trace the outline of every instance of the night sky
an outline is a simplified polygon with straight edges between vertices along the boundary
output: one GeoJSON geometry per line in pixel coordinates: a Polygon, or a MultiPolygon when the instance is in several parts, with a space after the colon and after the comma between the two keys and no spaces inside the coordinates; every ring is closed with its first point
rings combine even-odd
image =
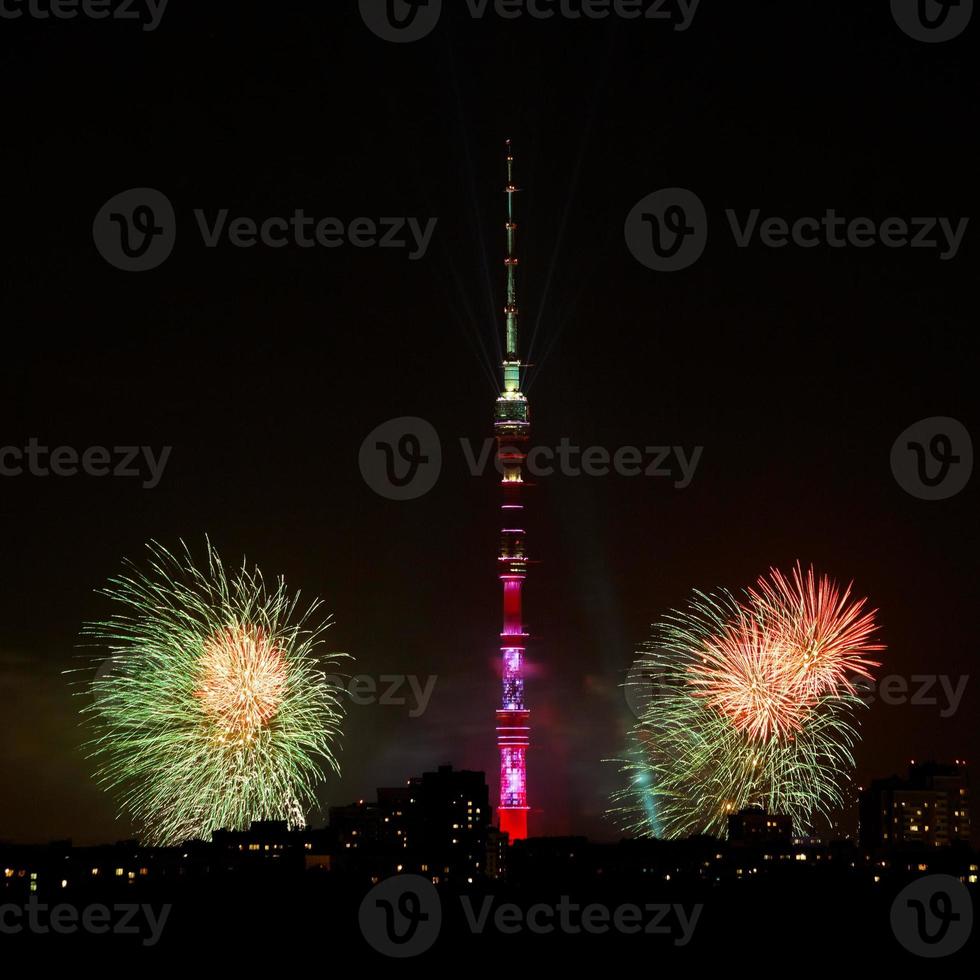
{"type": "MultiPolygon", "coordinates": [[[[619,686],[651,623],[696,588],[739,587],[798,560],[849,582],[881,611],[886,674],[971,676],[977,660],[977,480],[946,501],[917,500],[894,478],[888,456],[898,435],[918,420],[947,415],[978,433],[974,316],[976,232],[971,223],[955,258],[941,260],[938,249],[735,246],[724,212],[784,217],[969,217],[976,170],[969,37],[928,45],[903,34],[884,3],[704,1],[685,32],[659,21],[473,18],[454,0],[424,41],[389,44],[368,31],[354,3],[170,3],[156,31],[125,21],[0,20],[3,115],[3,384],[0,388],[0,447],[172,446],[160,485],[147,490],[138,478],[0,476],[0,839],[106,841],[134,833],[93,781],[77,713],[85,698],[62,672],[81,664],[80,626],[112,611],[96,590],[150,539],[202,552],[206,534],[230,564],[246,557],[334,611],[329,648],[355,655],[357,674],[438,677],[428,711],[414,719],[405,705],[352,706],[345,731],[342,777],[323,784],[320,813],[445,762],[496,776],[497,488],[493,474],[470,475],[459,442],[490,436],[503,301],[504,139],[513,138],[517,155],[520,291],[535,444],[704,448],[689,488],[662,477],[549,477],[529,493],[526,619],[534,636],[528,694],[533,729],[529,768],[533,833],[615,836],[603,813],[631,716],[619,686]],[[428,252],[413,262],[405,249],[205,246],[192,212],[231,215],[439,219],[428,252]],[[711,230],[703,258],[686,270],[660,274],[639,264],[625,244],[624,220],[641,197],[670,186],[692,189],[706,205],[711,230]],[[373,427],[401,415],[428,419],[442,439],[443,473],[432,491],[413,502],[383,500],[361,478],[358,449],[373,427]],[[113,195],[134,187],[158,188],[175,206],[178,231],[173,255],[156,269],[135,274],[112,267],[93,245],[93,218],[113,195]]],[[[864,718],[857,781],[904,770],[909,758],[980,758],[972,677],[956,713],[942,718],[941,705],[874,705],[864,718]]]]}

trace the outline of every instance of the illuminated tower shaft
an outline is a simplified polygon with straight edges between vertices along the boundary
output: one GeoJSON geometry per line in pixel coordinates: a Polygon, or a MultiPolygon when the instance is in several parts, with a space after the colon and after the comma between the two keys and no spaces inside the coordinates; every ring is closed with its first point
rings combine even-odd
{"type": "Polygon", "coordinates": [[[518,355],[518,310],[516,292],[516,225],[514,221],[513,196],[517,189],[513,182],[513,156],[509,140],[507,146],[507,237],[506,349],[503,364],[503,390],[497,400],[494,425],[499,467],[502,474],[502,526],[499,557],[500,578],[503,586],[503,625],[501,643],[503,689],[501,706],[497,713],[497,739],[500,755],[499,826],[513,841],[526,838],[528,805],[526,759],[529,742],[529,712],[525,703],[524,666],[527,638],[522,616],[522,589],[526,574],[525,532],[523,528],[523,478],[529,434],[529,412],[527,400],[520,389],[521,362],[518,355]]]}

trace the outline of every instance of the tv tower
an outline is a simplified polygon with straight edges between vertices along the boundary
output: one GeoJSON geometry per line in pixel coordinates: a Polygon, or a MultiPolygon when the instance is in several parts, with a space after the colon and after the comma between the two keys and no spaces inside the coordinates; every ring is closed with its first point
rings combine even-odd
{"type": "Polygon", "coordinates": [[[522,589],[526,576],[527,562],[523,524],[524,471],[529,433],[529,405],[520,387],[521,363],[518,352],[518,310],[516,290],[516,228],[514,212],[513,150],[511,140],[507,140],[507,252],[505,263],[507,277],[506,316],[506,344],[503,364],[503,389],[496,402],[494,425],[499,468],[502,475],[502,528],[498,561],[503,591],[503,626],[501,636],[502,677],[502,697],[500,709],[496,711],[497,735],[500,759],[499,828],[513,840],[526,839],[528,804],[526,762],[530,728],[524,688],[524,664],[527,638],[522,616],[522,589]]]}

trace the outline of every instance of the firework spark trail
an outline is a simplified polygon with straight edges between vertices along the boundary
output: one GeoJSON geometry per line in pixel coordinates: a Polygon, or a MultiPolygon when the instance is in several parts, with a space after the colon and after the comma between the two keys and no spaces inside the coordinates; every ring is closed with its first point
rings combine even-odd
{"type": "Polygon", "coordinates": [[[103,593],[122,607],[108,621],[86,624],[82,634],[108,646],[110,659],[89,684],[94,702],[81,710],[95,730],[86,747],[100,765],[95,778],[118,797],[120,808],[131,815],[151,844],[173,844],[223,828],[245,829],[253,820],[285,820],[292,826],[301,826],[326,768],[339,773],[335,752],[343,715],[339,689],[328,681],[336,663],[317,659],[330,618],[314,619],[321,605],[317,600],[302,610],[299,595],[290,596],[282,579],[267,587],[260,571],[243,565],[230,575],[208,543],[206,568],[198,569],[186,547],[179,558],[153,543],[146,573],[129,562],[126,574],[113,579],[103,593]]]}
{"type": "Polygon", "coordinates": [[[876,631],[875,612],[865,612],[865,600],[851,601],[851,591],[796,567],[790,580],[774,569],[740,600],[726,592],[711,594],[695,592],[686,610],[669,613],[654,629],[653,640],[641,649],[631,694],[640,720],[631,732],[630,753],[620,764],[627,786],[613,795],[612,815],[628,831],[671,838],[694,833],[726,834],[728,815],[754,803],[791,816],[796,827],[808,829],[816,815],[827,819],[842,802],[841,786],[854,767],[852,749],[859,736],[853,718],[863,706],[849,674],[869,678],[876,664],[866,654],[885,648],[871,639],[876,631]]]}
{"type": "Polygon", "coordinates": [[[788,651],[794,655],[798,687],[812,697],[841,686],[855,693],[850,674],[871,679],[870,669],[880,666],[879,662],[867,658],[866,654],[884,650],[883,646],[869,641],[875,630],[875,611],[864,612],[866,599],[850,602],[851,586],[843,590],[825,576],[817,580],[812,566],[805,575],[797,564],[790,581],[776,569],[771,570],[770,579],[760,578],[755,589],[747,590],[756,615],[760,620],[773,619],[773,631],[786,634],[788,651]]]}

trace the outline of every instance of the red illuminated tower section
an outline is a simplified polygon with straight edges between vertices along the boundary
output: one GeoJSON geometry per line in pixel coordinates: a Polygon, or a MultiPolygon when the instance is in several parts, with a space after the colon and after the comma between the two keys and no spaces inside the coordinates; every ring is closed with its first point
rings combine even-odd
{"type": "Polygon", "coordinates": [[[526,575],[525,533],[523,527],[526,452],[529,436],[529,412],[527,400],[521,390],[521,363],[518,353],[518,310],[516,292],[516,228],[513,203],[517,189],[514,184],[512,146],[507,141],[507,255],[505,261],[507,275],[506,328],[506,349],[503,364],[503,389],[496,403],[494,424],[498,458],[502,475],[501,532],[499,567],[503,591],[503,624],[501,646],[503,691],[500,709],[496,712],[498,745],[500,756],[499,827],[512,841],[526,839],[528,804],[526,758],[529,741],[529,712],[525,703],[524,666],[527,639],[522,614],[522,590],[526,575]]]}

